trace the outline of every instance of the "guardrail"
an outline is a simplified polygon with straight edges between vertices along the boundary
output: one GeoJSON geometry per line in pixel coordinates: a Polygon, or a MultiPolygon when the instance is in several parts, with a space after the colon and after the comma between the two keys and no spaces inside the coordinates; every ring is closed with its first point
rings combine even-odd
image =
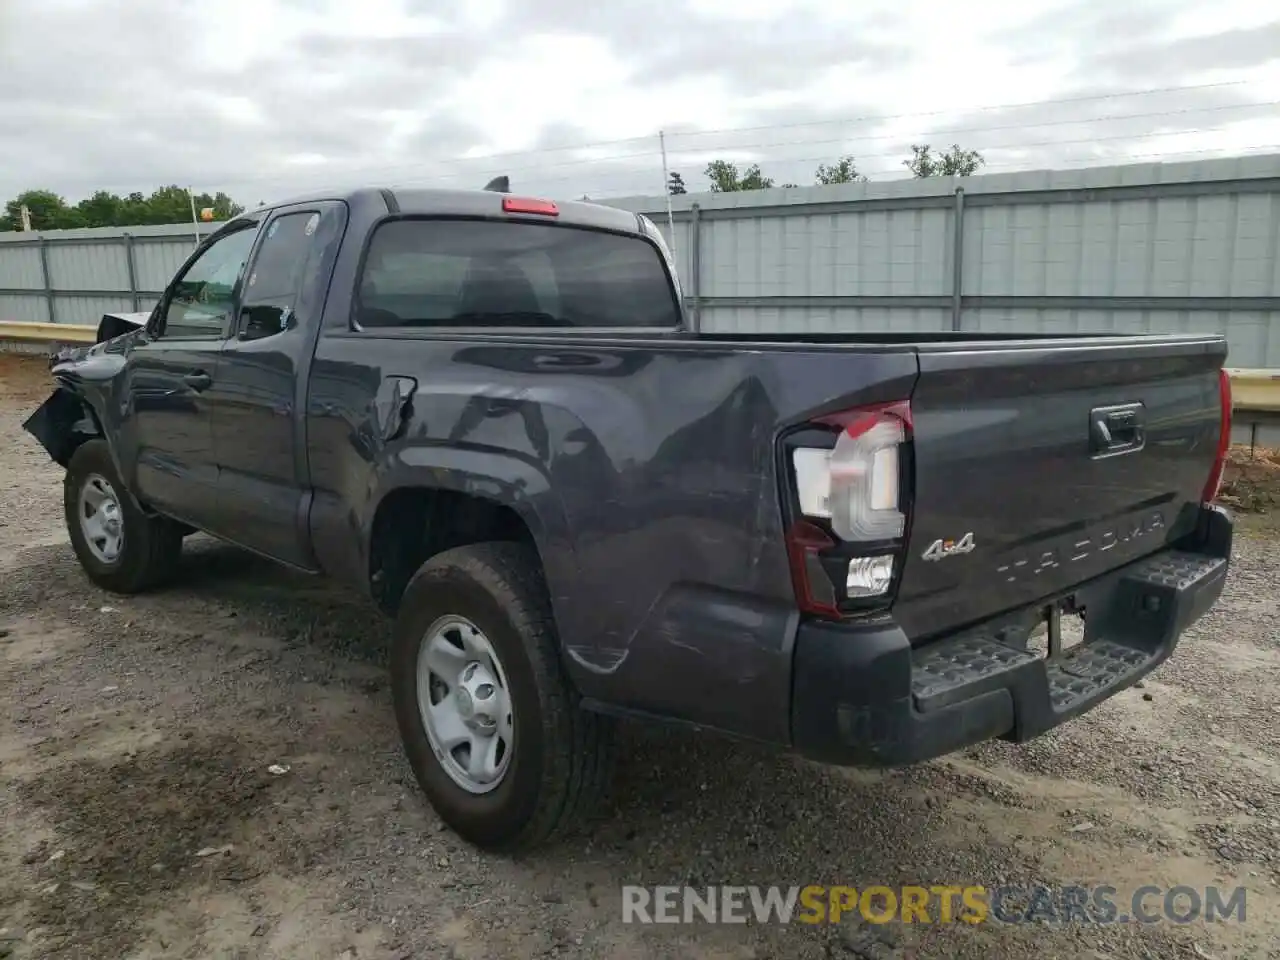
{"type": "Polygon", "coordinates": [[[1280,370],[1228,368],[1231,381],[1233,405],[1233,418],[1238,427],[1248,427],[1250,452],[1252,456],[1258,445],[1260,429],[1268,431],[1262,438],[1263,446],[1277,446],[1275,438],[1280,431],[1280,370]]]}
{"type": "Polygon", "coordinates": [[[9,342],[35,344],[91,344],[95,342],[97,326],[63,324],[57,323],[0,321],[0,343],[9,342]]]}
{"type": "MultiPolygon", "coordinates": [[[[1243,368],[1229,368],[1228,373],[1231,379],[1234,411],[1255,415],[1241,419],[1255,427],[1259,424],[1280,421],[1280,370],[1243,368]]],[[[93,344],[98,329],[94,326],[48,323],[18,322],[0,321],[0,344],[11,342],[23,344],[93,344]]]]}
{"type": "Polygon", "coordinates": [[[1280,412],[1280,370],[1230,368],[1228,372],[1232,385],[1233,408],[1244,409],[1280,412]]]}

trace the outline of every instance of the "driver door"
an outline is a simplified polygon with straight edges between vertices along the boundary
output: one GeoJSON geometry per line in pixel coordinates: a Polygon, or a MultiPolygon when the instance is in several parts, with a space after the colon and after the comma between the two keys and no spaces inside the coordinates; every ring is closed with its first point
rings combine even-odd
{"type": "Polygon", "coordinates": [[[216,522],[218,472],[214,450],[211,412],[205,394],[217,380],[221,352],[232,327],[240,283],[259,225],[254,219],[229,223],[184,266],[153,313],[146,335],[135,344],[127,365],[124,386],[131,421],[135,471],[132,487],[142,501],[162,513],[206,530],[216,522]]]}

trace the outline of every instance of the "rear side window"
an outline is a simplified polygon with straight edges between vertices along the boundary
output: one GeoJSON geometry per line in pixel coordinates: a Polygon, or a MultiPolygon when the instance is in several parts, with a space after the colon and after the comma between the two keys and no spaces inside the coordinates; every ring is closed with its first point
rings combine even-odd
{"type": "Polygon", "coordinates": [[[645,239],[574,228],[529,223],[438,219],[389,221],[377,228],[369,247],[358,289],[357,319],[361,327],[503,326],[508,327],[676,327],[680,320],[671,283],[659,251],[645,239]]]}
{"type": "Polygon", "coordinates": [[[307,211],[283,214],[270,222],[262,239],[244,287],[241,312],[241,333],[250,339],[275,335],[287,328],[288,318],[295,307],[308,257],[314,247],[313,238],[319,219],[318,212],[307,211]]]}

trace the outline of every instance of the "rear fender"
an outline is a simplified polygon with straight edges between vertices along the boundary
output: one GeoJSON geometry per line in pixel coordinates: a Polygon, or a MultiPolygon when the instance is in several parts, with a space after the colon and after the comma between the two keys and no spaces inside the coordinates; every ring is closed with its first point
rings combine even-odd
{"type": "Polygon", "coordinates": [[[564,509],[538,465],[521,458],[496,452],[444,447],[406,446],[387,459],[379,472],[377,485],[367,502],[361,526],[361,541],[366,553],[372,536],[373,520],[382,501],[394,491],[409,487],[447,490],[480,498],[514,509],[524,521],[534,539],[545,566],[557,567],[556,561],[570,560],[566,574],[573,573],[572,554],[564,509]]]}
{"type": "Polygon", "coordinates": [[[367,570],[375,514],[385,498],[397,490],[410,487],[445,490],[475,497],[512,508],[523,520],[535,543],[563,640],[568,641],[572,636],[576,561],[564,507],[539,465],[525,458],[492,451],[453,447],[407,446],[399,449],[381,465],[376,486],[366,502],[361,523],[360,539],[363,565],[367,570]]]}

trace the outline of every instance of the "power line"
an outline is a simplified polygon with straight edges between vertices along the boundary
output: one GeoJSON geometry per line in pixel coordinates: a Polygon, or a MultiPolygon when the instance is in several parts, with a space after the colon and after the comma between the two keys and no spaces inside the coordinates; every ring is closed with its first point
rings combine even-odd
{"type": "MultiPolygon", "coordinates": [[[[964,127],[913,134],[871,134],[852,137],[840,137],[821,140],[783,141],[700,147],[698,153],[738,150],[760,150],[804,144],[811,145],[888,140],[898,141],[917,140],[1008,130],[1141,119],[1157,119],[1165,117],[1262,107],[1280,106],[1280,101],[1233,104],[1119,115],[1113,115],[980,127],[964,127]]],[[[654,156],[656,151],[650,149],[644,151],[554,162],[523,169],[544,169],[654,156]]],[[[782,125],[775,127],[741,128],[731,131],[787,129],[800,125],[782,125]]],[[[473,170],[443,176],[472,176],[473,170]]],[[[688,151],[672,150],[677,156],[688,151]]]]}
{"type": "MultiPolygon", "coordinates": [[[[795,144],[849,143],[872,140],[892,140],[904,142],[911,140],[924,140],[961,135],[1081,124],[1104,123],[1114,121],[1140,119],[1157,119],[1165,117],[1251,108],[1280,106],[1280,101],[1246,103],[1132,114],[1115,115],[1012,124],[984,127],[957,128],[927,132],[919,134],[880,134],[822,140],[808,140],[754,145],[752,149],[764,149],[795,144]]],[[[742,149],[727,146],[718,149],[742,149]]],[[[717,148],[705,148],[702,152],[717,148]]]]}
{"type": "MultiPolygon", "coordinates": [[[[1223,131],[1223,126],[1174,129],[1137,134],[1131,133],[1102,136],[995,144],[984,146],[983,150],[1013,150],[1127,140],[1141,141],[1155,137],[1212,133],[1223,131]]],[[[622,154],[615,156],[515,168],[503,167],[502,172],[525,174],[540,170],[572,166],[598,165],[610,161],[632,159],[653,154],[622,154]]],[[[442,180],[451,180],[463,177],[481,177],[499,170],[476,170],[440,174],[427,177],[395,180],[395,186],[406,186],[442,180]]],[[[809,163],[826,162],[833,158],[829,155],[815,156],[777,156],[765,162],[776,163],[809,163]]],[[[788,144],[749,144],[727,149],[752,150],[780,146],[810,147],[824,141],[801,141],[788,144]]],[[[883,159],[903,159],[900,151],[866,154],[854,157],[856,161],[883,159]]],[[[571,177],[539,178],[540,183],[559,182],[575,179],[571,177]]]]}
{"type": "MultiPolygon", "coordinates": [[[[1176,150],[1145,154],[1132,154],[1114,158],[1124,162],[1140,160],[1161,160],[1168,161],[1172,158],[1179,158],[1187,156],[1201,156],[1207,154],[1222,154],[1221,148],[1202,148],[1202,149],[1182,151],[1176,150]]],[[[1229,155],[1230,157],[1245,156],[1271,151],[1280,150],[1280,142],[1271,144],[1262,144],[1244,148],[1229,155]]],[[[1018,169],[1024,166],[1016,161],[1000,164],[984,165],[983,170],[1018,169]]],[[[1092,160],[1102,158],[1090,158],[1076,166],[1056,166],[1051,169],[1077,169],[1094,165],[1092,160]]]]}
{"type": "MultiPolygon", "coordinates": [[[[1184,134],[1205,134],[1219,132],[1220,128],[1200,128],[1189,130],[1169,131],[1136,138],[1128,135],[1024,143],[985,148],[1011,150],[1063,146],[1184,134]]],[[[1158,159],[1172,156],[1197,155],[1223,152],[1220,147],[1185,151],[1169,150],[1153,153],[1088,158],[1086,166],[1111,161],[1120,164],[1137,159],[1158,159]]],[[[597,190],[601,189],[601,181],[616,181],[625,176],[627,183],[639,183],[642,175],[647,185],[653,177],[636,170],[620,170],[593,179],[597,190]]],[[[549,184],[571,182],[582,184],[582,178],[569,176],[546,178],[540,177],[533,179],[539,189],[549,184]]],[[[1025,163],[1020,161],[985,163],[981,171],[1025,168],[1025,163]]],[[[825,162],[830,157],[780,157],[774,162],[797,163],[812,163],[825,162]]],[[[901,172],[905,167],[890,166],[876,169],[860,170],[864,175],[881,175],[901,172]]],[[[1280,145],[1259,145],[1239,149],[1233,155],[1248,151],[1264,151],[1280,145]]],[[[861,159],[901,159],[899,153],[867,156],[861,159]]],[[[647,193],[650,187],[639,190],[640,194],[647,193]]],[[[407,186],[404,181],[394,186],[407,186]]],[[[514,170],[515,175],[526,171],[514,170]]]]}
{"type": "MultiPolygon", "coordinates": [[[[645,195],[651,194],[654,173],[660,169],[656,165],[653,172],[634,167],[594,173],[590,176],[570,175],[547,177],[535,175],[526,178],[538,192],[553,184],[574,183],[574,193],[585,188],[597,193],[602,190],[613,192],[622,189],[612,185],[625,178],[622,182],[638,184],[630,193],[645,195]]],[[[1011,151],[1125,141],[1141,142],[1158,137],[1220,133],[1223,127],[1201,127],[1162,131],[1137,135],[1132,134],[999,144],[982,147],[986,151],[1011,151]]],[[[496,172],[518,177],[555,167],[599,165],[603,160],[590,160],[526,167],[504,167],[487,170],[447,173],[429,177],[390,181],[390,185],[399,188],[429,185],[466,178],[480,179],[496,172]]],[[[1084,166],[1110,162],[1121,164],[1138,159],[1213,153],[1222,154],[1222,148],[1208,148],[1203,150],[1167,151],[1156,153],[1093,156],[1084,160],[1084,166]]],[[[859,168],[860,175],[873,177],[900,174],[904,168],[902,153],[863,154],[856,158],[859,162],[873,160],[893,160],[898,162],[885,166],[859,168]]],[[[815,164],[831,160],[830,155],[815,156],[784,156],[771,159],[774,164],[815,164]]],[[[1008,169],[1026,169],[1025,161],[986,162],[981,169],[986,172],[1008,169]]],[[[319,192],[330,189],[338,189],[346,185],[326,184],[300,188],[296,192],[319,192]]],[[[1266,150],[1269,146],[1244,147],[1235,152],[1266,150]]],[[[1051,169],[1071,169],[1072,165],[1055,164],[1051,169]]],[[[623,158],[638,156],[627,154],[623,158]]],[[[803,142],[796,146],[810,145],[803,142]]]]}
{"type": "MultiPolygon", "coordinates": [[[[703,155],[718,152],[748,152],[788,147],[879,141],[899,142],[926,141],[937,138],[982,133],[1087,124],[1100,124],[1141,119],[1156,120],[1166,117],[1280,106],[1280,100],[1129,114],[1118,114],[982,127],[955,128],[916,134],[875,134],[814,140],[761,142],[701,147],[697,152],[703,155]]],[[[640,151],[523,165],[514,168],[510,165],[438,171],[415,177],[391,177],[393,183],[403,186],[461,179],[479,178],[498,173],[521,173],[569,167],[584,167],[660,156],[656,148],[640,151]]],[[[1205,128],[1184,128],[1179,130],[1124,134],[1107,137],[1093,136],[1079,140],[1061,140],[1027,144],[1003,144],[986,146],[981,149],[1016,149],[1023,146],[1046,146],[1103,140],[1128,139],[1140,140],[1152,136],[1207,132],[1205,128]]],[[[236,186],[297,183],[299,178],[279,177],[263,177],[228,182],[236,186]]],[[[790,158],[785,156],[767,159],[763,162],[824,161],[831,157],[790,158]]],[[[352,179],[369,176],[370,170],[357,167],[344,175],[352,179]]],[[[418,170],[427,164],[417,163],[385,169],[418,170]]],[[[865,154],[854,159],[866,160],[897,155],[885,154],[865,154]]],[[[456,163],[479,163],[485,159],[480,157],[452,161],[456,163]]],[[[673,151],[677,156],[691,151],[673,151]]]]}
{"type": "MultiPolygon", "coordinates": [[[[638,157],[656,155],[656,134],[515,151],[497,152],[468,157],[425,157],[411,163],[360,167],[352,175],[373,175],[412,167],[421,168],[433,163],[454,164],[481,162],[558,152],[587,150],[633,143],[654,142],[655,148],[627,155],[638,157]]],[[[1176,86],[1015,103],[979,106],[971,109],[970,113],[1053,106],[1236,87],[1246,84],[1244,79],[1205,84],[1176,86]]],[[[936,110],[916,113],[877,114],[758,126],[717,128],[671,133],[670,139],[755,132],[766,130],[798,129],[802,127],[888,121],[953,114],[958,110],[936,110]]],[[[244,178],[222,181],[239,186],[288,182],[294,178],[287,175],[244,178]]],[[[1232,104],[1175,111],[1161,111],[1151,114],[1135,114],[1130,117],[1155,116],[1248,107],[1257,104],[1232,104]]],[[[1042,123],[1010,125],[1002,129],[1075,122],[1098,122],[1088,119],[1071,121],[1047,121],[1042,123]]],[[[956,128],[944,135],[980,132],[992,128],[956,128]]],[[[81,184],[97,184],[97,181],[84,180],[81,184]]],[[[598,162],[598,158],[586,162],[598,162]]]]}
{"type": "MultiPolygon", "coordinates": [[[[1177,87],[1153,88],[1141,91],[1121,92],[998,105],[990,105],[971,108],[973,113],[1098,101],[1167,93],[1187,92],[1244,85],[1246,80],[1237,80],[1177,87]]],[[[874,114],[848,118],[835,118],[786,124],[773,124],[754,127],[725,128],[671,133],[672,138],[718,133],[749,132],[768,129],[781,129],[815,125],[895,120],[958,113],[953,109],[914,113],[894,114],[874,114]]]]}
{"type": "MultiPolygon", "coordinates": [[[[1222,153],[1221,148],[1206,148],[1194,150],[1178,150],[1110,157],[1085,158],[1079,162],[1058,164],[1051,168],[1027,167],[1024,163],[1016,162],[985,164],[981,172],[1015,171],[1068,170],[1080,169],[1098,165],[1098,161],[1111,161],[1118,165],[1141,161],[1178,162],[1186,158],[1222,153]]],[[[636,184],[635,188],[623,187],[606,188],[605,192],[595,191],[592,199],[600,201],[620,197],[659,196],[648,192],[651,188],[651,177],[639,178],[634,176],[627,182],[636,184]]],[[[1270,152],[1280,151],[1280,143],[1254,145],[1234,152],[1231,156],[1248,156],[1270,152]]],[[[891,168],[872,173],[895,173],[900,171],[891,168]]],[[[817,184],[800,184],[802,188],[817,184]]],[[[904,176],[896,179],[910,179],[904,176]]]]}

